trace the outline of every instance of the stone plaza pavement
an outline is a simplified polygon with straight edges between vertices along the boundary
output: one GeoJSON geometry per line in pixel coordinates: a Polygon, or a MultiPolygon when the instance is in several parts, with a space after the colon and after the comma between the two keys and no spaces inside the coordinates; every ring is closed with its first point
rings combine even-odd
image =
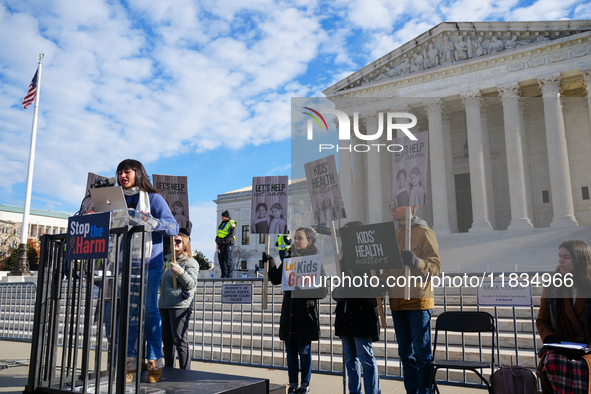
{"type": "MultiPolygon", "coordinates": [[[[22,393],[28,378],[28,363],[30,355],[30,342],[0,340],[0,393],[22,393]]],[[[287,380],[287,371],[281,370],[252,367],[248,367],[216,363],[198,362],[192,361],[192,370],[210,371],[218,373],[265,378],[269,379],[272,386],[283,386],[287,380]]],[[[343,393],[342,376],[313,373],[311,381],[311,392],[321,394],[338,394],[343,393]]],[[[455,394],[484,393],[484,390],[452,386],[439,385],[442,394],[455,394]]],[[[403,382],[393,380],[382,380],[382,393],[404,393],[403,382]]],[[[288,392],[285,386],[271,391],[275,394],[288,392]]]]}

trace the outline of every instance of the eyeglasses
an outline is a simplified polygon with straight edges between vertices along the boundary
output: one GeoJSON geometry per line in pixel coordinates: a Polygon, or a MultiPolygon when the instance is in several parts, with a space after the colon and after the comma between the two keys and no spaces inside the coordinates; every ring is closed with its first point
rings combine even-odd
{"type": "Polygon", "coordinates": [[[175,245],[176,243],[177,245],[183,243],[183,241],[179,239],[176,239],[175,241],[175,245]]]}
{"type": "Polygon", "coordinates": [[[395,209],[397,208],[397,204],[393,202],[389,204],[389,208],[390,210],[395,209]]]}

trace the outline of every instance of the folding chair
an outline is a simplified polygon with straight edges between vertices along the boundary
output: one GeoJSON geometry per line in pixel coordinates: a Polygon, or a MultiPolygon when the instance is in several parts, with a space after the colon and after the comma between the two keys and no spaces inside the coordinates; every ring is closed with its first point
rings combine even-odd
{"type": "Polygon", "coordinates": [[[490,332],[492,337],[491,342],[491,357],[490,362],[442,359],[434,359],[431,364],[433,369],[432,376],[432,384],[434,389],[439,393],[436,381],[436,373],[439,368],[469,370],[474,372],[481,380],[485,382],[488,392],[492,394],[492,388],[488,380],[477,370],[483,368],[490,368],[492,373],[494,368],[495,328],[493,316],[486,312],[458,311],[460,312],[445,312],[438,316],[436,323],[436,327],[433,352],[434,358],[436,355],[438,332],[440,331],[463,332],[475,332],[479,333],[490,332]]]}

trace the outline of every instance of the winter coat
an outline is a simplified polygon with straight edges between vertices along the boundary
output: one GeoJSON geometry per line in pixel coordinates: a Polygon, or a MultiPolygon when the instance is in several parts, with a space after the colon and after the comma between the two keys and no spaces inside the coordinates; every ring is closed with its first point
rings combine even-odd
{"type": "MultiPolygon", "coordinates": [[[[439,257],[438,245],[435,233],[428,227],[426,222],[414,215],[411,222],[411,249],[419,259],[417,267],[411,270],[410,275],[423,278],[423,287],[419,286],[420,282],[417,281],[417,287],[411,285],[415,283],[411,280],[410,300],[404,300],[404,288],[393,286],[389,287],[389,302],[391,310],[395,311],[416,310],[428,310],[434,308],[434,292],[431,288],[430,283],[432,277],[440,274],[441,265],[439,257]]],[[[388,276],[396,278],[404,274],[404,268],[399,269],[385,270],[381,279],[387,281],[388,276]]],[[[404,250],[405,226],[399,226],[396,232],[398,242],[400,250],[404,250]]]]}
{"type": "Polygon", "coordinates": [[[379,313],[378,315],[377,300],[374,298],[370,299],[362,298],[349,298],[342,300],[338,300],[335,312],[335,335],[342,338],[343,336],[362,337],[371,337],[374,342],[379,340],[380,336],[379,313]]]}
{"type": "MultiPolygon", "coordinates": [[[[183,254],[177,257],[176,261],[185,270],[177,279],[177,288],[173,289],[173,284],[172,271],[165,267],[160,282],[160,296],[158,302],[158,308],[163,309],[186,309],[191,307],[197,287],[199,265],[196,260],[183,254]],[[185,298],[187,294],[183,295],[183,291],[188,292],[189,297],[185,298]]],[[[170,261],[170,255],[167,255],[167,261],[170,261]]]]}
{"type": "MultiPolygon", "coordinates": [[[[320,333],[318,299],[326,296],[326,289],[322,288],[316,290],[299,290],[306,293],[309,298],[292,298],[292,291],[285,291],[283,298],[281,311],[279,335],[280,339],[285,341],[306,340],[311,341],[319,339],[320,333]],[[307,300],[315,300],[314,307],[308,309],[307,304],[307,300]]],[[[276,285],[281,283],[283,266],[283,261],[278,267],[270,262],[268,275],[271,282],[276,285]]],[[[292,257],[318,254],[317,248],[313,245],[303,250],[292,250],[292,257]]]]}

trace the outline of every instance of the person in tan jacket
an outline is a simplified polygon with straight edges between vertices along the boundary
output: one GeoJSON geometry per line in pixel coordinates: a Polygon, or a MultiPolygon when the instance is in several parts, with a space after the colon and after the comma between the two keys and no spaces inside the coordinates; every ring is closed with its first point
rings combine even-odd
{"type": "MultiPolygon", "coordinates": [[[[422,286],[418,280],[416,287],[411,279],[410,300],[404,300],[404,287],[397,287],[390,285],[389,294],[389,302],[393,319],[398,345],[398,352],[403,366],[404,382],[407,393],[429,393],[431,384],[431,363],[432,359],[431,344],[431,317],[434,304],[434,295],[430,282],[431,278],[440,274],[440,263],[437,240],[434,231],[429,228],[426,222],[416,216],[417,206],[409,207],[395,207],[393,204],[390,208],[394,220],[400,223],[396,233],[403,264],[410,267],[412,277],[422,277],[422,286]],[[404,250],[404,242],[406,209],[411,209],[412,214],[411,229],[411,250],[404,250]]],[[[396,278],[404,275],[404,269],[394,269],[384,271],[384,276],[390,276],[396,278]]]]}
{"type": "MultiPolygon", "coordinates": [[[[539,313],[536,323],[539,335],[545,344],[565,342],[570,342],[587,344],[591,343],[591,248],[587,243],[577,240],[570,240],[562,243],[559,248],[559,265],[552,275],[550,286],[544,288],[540,305],[539,313]]],[[[542,349],[539,355],[540,360],[537,373],[541,380],[543,393],[563,393],[588,392],[589,370],[589,363],[580,357],[572,358],[557,351],[542,349]]],[[[591,359],[591,356],[584,356],[591,359]]]]}

